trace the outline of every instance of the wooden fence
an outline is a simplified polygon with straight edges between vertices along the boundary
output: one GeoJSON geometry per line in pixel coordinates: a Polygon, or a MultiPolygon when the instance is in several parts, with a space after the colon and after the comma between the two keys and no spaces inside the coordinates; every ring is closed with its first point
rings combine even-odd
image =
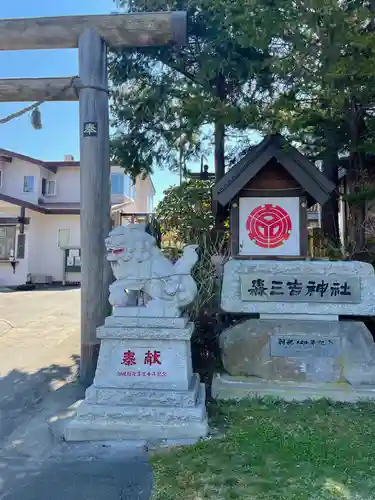
{"type": "Polygon", "coordinates": [[[330,253],[334,253],[335,248],[331,248],[327,240],[324,236],[321,228],[319,227],[309,228],[308,237],[308,256],[312,258],[326,258],[330,257],[330,253]]]}

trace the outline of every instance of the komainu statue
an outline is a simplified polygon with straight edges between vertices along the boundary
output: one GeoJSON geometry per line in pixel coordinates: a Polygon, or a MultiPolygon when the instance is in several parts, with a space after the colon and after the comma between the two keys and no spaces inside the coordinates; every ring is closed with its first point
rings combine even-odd
{"type": "Polygon", "coordinates": [[[174,264],[166,258],[157,246],[154,238],[146,232],[144,224],[130,224],[114,228],[105,241],[107,252],[107,257],[116,280],[110,287],[109,303],[116,308],[121,308],[123,315],[130,315],[160,317],[177,317],[181,315],[181,309],[191,303],[195,299],[197,292],[197,286],[191,275],[192,268],[198,260],[197,245],[190,245],[185,247],[182,257],[174,264]],[[132,303],[131,298],[135,292],[143,292],[135,296],[143,295],[144,303],[132,303]]]}

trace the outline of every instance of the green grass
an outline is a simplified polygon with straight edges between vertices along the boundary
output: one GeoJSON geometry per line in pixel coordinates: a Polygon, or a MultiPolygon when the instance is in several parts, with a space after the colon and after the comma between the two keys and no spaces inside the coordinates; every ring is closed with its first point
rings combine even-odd
{"type": "Polygon", "coordinates": [[[375,500],[375,404],[365,403],[354,405],[334,404],[326,401],[303,403],[287,403],[271,401],[243,401],[238,403],[221,403],[210,406],[211,427],[224,429],[223,437],[200,442],[196,446],[177,449],[151,457],[155,478],[153,500],[323,500],[339,499],[352,500],[375,500]]]}

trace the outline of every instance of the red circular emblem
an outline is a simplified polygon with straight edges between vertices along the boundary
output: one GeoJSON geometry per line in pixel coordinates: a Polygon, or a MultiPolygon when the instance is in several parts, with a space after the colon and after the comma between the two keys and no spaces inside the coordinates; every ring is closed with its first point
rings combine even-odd
{"type": "Polygon", "coordinates": [[[252,241],[258,246],[262,248],[276,248],[282,245],[289,238],[292,228],[292,222],[290,216],[284,209],[277,205],[269,204],[265,204],[255,208],[250,214],[246,222],[246,227],[250,240],[252,241]]]}

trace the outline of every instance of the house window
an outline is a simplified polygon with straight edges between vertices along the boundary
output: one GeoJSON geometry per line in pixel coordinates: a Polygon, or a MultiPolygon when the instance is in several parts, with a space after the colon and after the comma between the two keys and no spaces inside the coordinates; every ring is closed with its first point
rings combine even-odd
{"type": "Polygon", "coordinates": [[[34,176],[24,176],[23,187],[23,192],[27,193],[32,192],[34,192],[34,184],[35,180],[34,176]]]}
{"type": "Polygon", "coordinates": [[[148,195],[147,200],[147,209],[148,213],[152,213],[154,211],[153,200],[153,195],[148,195]]]}
{"type": "Polygon", "coordinates": [[[131,198],[131,186],[132,182],[129,176],[125,174],[124,196],[125,195],[130,198],[131,198]]]}
{"type": "Polygon", "coordinates": [[[130,193],[130,198],[134,200],[135,200],[136,192],[135,183],[133,182],[131,182],[130,193]]]}
{"type": "Polygon", "coordinates": [[[56,194],[56,181],[54,180],[47,180],[46,178],[42,178],[42,195],[45,196],[55,196],[56,194]]]}
{"type": "Polygon", "coordinates": [[[54,180],[49,180],[47,186],[47,194],[50,196],[55,196],[56,194],[56,181],[54,180]]]}
{"type": "Polygon", "coordinates": [[[0,169],[0,188],[2,187],[3,179],[3,171],[4,170],[0,169]]]}
{"type": "Polygon", "coordinates": [[[15,250],[16,230],[16,226],[0,226],[0,259],[8,259],[15,256],[15,250]]]}
{"type": "Polygon", "coordinates": [[[124,192],[124,176],[123,174],[113,173],[115,174],[111,174],[111,193],[114,195],[122,195],[124,192]]]}
{"type": "Polygon", "coordinates": [[[65,248],[69,247],[70,241],[70,230],[68,229],[59,229],[58,232],[58,244],[59,248],[65,248]]]}

